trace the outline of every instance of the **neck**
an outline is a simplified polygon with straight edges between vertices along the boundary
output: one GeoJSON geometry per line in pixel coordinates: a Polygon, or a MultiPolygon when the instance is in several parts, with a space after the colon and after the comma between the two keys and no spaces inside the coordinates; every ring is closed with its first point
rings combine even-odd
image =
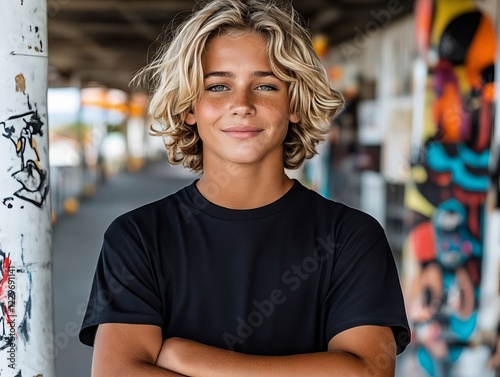
{"type": "Polygon", "coordinates": [[[271,203],[283,196],[293,185],[293,181],[286,176],[282,165],[274,168],[264,169],[261,165],[260,167],[246,166],[242,164],[228,163],[221,166],[206,166],[202,177],[197,183],[197,187],[200,192],[205,198],[213,203],[226,208],[235,209],[247,209],[258,208],[271,203]]]}

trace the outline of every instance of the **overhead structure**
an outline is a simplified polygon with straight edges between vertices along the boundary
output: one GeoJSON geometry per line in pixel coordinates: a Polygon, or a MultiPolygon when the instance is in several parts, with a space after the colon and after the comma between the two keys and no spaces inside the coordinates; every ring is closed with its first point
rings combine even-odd
{"type": "MultiPolygon", "coordinates": [[[[109,87],[129,90],[128,84],[134,72],[144,66],[154,53],[163,37],[157,38],[172,29],[171,24],[181,22],[197,4],[197,0],[129,0],[125,1],[113,0],[48,0],[50,64],[52,68],[50,79],[51,85],[65,85],[65,79],[68,83],[72,75],[77,73],[85,86],[92,82],[109,87]]],[[[378,33],[390,23],[410,13],[412,9],[412,1],[360,0],[292,0],[292,4],[308,24],[314,34],[324,35],[332,46],[357,36],[362,38],[373,33],[378,33]]]]}

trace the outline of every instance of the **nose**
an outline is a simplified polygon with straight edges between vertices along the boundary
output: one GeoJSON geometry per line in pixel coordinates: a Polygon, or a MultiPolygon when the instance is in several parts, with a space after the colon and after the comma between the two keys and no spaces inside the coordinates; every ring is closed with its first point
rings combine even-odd
{"type": "Polygon", "coordinates": [[[231,114],[243,117],[247,116],[251,116],[255,114],[255,109],[254,105],[253,96],[251,90],[246,89],[236,90],[233,96],[231,106],[231,114]]]}

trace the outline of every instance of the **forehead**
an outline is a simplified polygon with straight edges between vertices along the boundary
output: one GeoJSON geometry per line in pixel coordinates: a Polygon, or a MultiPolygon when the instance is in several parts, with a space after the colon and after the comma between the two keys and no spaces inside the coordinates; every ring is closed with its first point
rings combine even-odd
{"type": "Polygon", "coordinates": [[[202,59],[204,70],[209,66],[216,65],[258,65],[262,65],[269,66],[269,59],[266,40],[263,36],[252,31],[232,30],[215,37],[207,43],[202,59]]]}

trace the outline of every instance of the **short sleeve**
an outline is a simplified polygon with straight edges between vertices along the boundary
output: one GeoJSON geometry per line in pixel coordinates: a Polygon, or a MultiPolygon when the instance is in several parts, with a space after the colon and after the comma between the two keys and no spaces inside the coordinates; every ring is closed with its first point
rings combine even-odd
{"type": "Polygon", "coordinates": [[[371,219],[367,222],[358,223],[356,229],[341,240],[333,269],[331,284],[323,309],[326,313],[326,337],[328,341],[342,331],[358,326],[367,325],[386,326],[391,327],[395,337],[398,355],[404,350],[410,341],[410,332],[407,320],[403,296],[396,267],[393,256],[382,227],[375,220],[371,219]]]}
{"type": "Polygon", "coordinates": [[[119,218],[110,225],[105,234],[103,244],[97,265],[87,308],[80,333],[80,342],[93,347],[94,340],[98,325],[104,323],[117,323],[146,324],[162,326],[161,304],[151,267],[151,262],[148,257],[136,227],[133,222],[123,218],[119,218]]]}

